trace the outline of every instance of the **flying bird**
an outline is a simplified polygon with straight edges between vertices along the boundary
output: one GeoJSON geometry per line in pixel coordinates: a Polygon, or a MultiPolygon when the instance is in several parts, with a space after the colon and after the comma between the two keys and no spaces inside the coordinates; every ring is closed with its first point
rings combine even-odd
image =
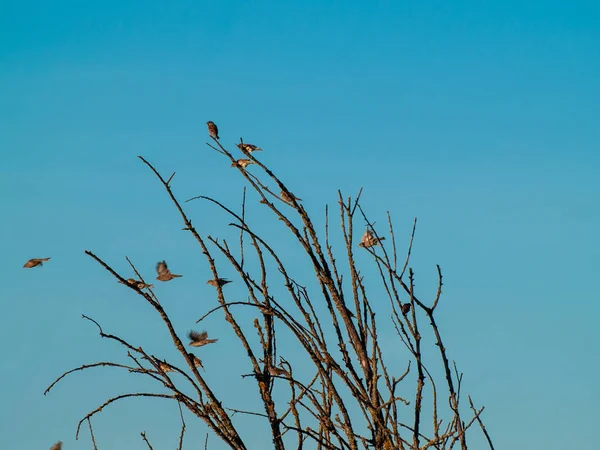
{"type": "Polygon", "coordinates": [[[296,197],[292,194],[290,192],[289,196],[285,191],[282,190],[280,193],[281,198],[286,202],[288,203],[292,203],[292,200],[301,201],[301,199],[296,197]]]}
{"type": "Polygon", "coordinates": [[[236,145],[240,150],[244,152],[251,153],[255,151],[262,151],[262,149],[252,144],[240,143],[241,144],[236,144],[236,145]]]}
{"type": "Polygon", "coordinates": [[[404,303],[406,304],[402,304],[401,308],[403,316],[409,313],[411,309],[411,303],[404,303]]]}
{"type": "Polygon", "coordinates": [[[32,268],[38,266],[43,266],[43,262],[49,261],[51,258],[49,257],[47,258],[34,258],[29,260],[25,263],[23,267],[26,268],[32,268]]]}
{"type": "Polygon", "coordinates": [[[246,168],[248,165],[253,164],[257,164],[249,159],[238,159],[238,160],[232,163],[231,166],[232,167],[239,167],[246,168]]]}
{"type": "Polygon", "coordinates": [[[62,441],[58,441],[49,449],[52,450],[61,450],[62,448],[62,441]]]}
{"type": "Polygon", "coordinates": [[[219,278],[215,280],[215,279],[208,280],[207,283],[208,284],[214,287],[223,286],[226,284],[233,282],[229,280],[224,278],[219,278]]]}
{"type": "Polygon", "coordinates": [[[360,247],[368,248],[376,245],[385,239],[384,237],[380,237],[380,238],[375,237],[371,230],[368,227],[367,229],[363,235],[359,244],[360,247]]]}
{"type": "Polygon", "coordinates": [[[206,331],[199,332],[192,330],[187,333],[190,340],[189,345],[195,347],[199,347],[214,343],[218,341],[218,339],[208,339],[208,335],[206,331]]]}
{"type": "Polygon", "coordinates": [[[182,275],[180,275],[172,274],[168,267],[165,260],[162,261],[157,263],[156,268],[157,273],[158,275],[156,279],[165,282],[171,280],[175,278],[182,277],[182,275]]]}
{"type": "Polygon", "coordinates": [[[126,280],[128,284],[133,286],[140,290],[146,288],[152,288],[155,286],[152,284],[148,284],[141,282],[143,281],[136,280],[132,278],[129,278],[126,280]]]}
{"type": "Polygon", "coordinates": [[[210,136],[216,138],[217,140],[219,139],[218,132],[218,128],[214,122],[210,121],[208,121],[207,124],[208,131],[210,136]]]}

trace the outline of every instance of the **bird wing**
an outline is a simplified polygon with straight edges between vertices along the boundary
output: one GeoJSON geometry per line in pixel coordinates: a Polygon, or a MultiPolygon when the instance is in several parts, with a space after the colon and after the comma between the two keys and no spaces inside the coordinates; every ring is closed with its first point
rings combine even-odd
{"type": "Polygon", "coordinates": [[[198,332],[194,330],[191,330],[188,334],[188,336],[192,341],[197,342],[202,341],[207,338],[207,333],[206,331],[198,332]]]}
{"type": "Polygon", "coordinates": [[[162,261],[158,262],[156,266],[156,270],[159,276],[168,273],[168,268],[165,260],[162,261]]]}

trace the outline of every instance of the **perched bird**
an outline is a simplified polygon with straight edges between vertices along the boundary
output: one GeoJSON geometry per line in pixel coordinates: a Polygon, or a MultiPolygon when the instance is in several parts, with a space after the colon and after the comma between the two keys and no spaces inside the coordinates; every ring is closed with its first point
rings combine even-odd
{"type": "Polygon", "coordinates": [[[231,283],[231,281],[227,279],[223,278],[219,278],[215,280],[215,279],[208,280],[207,283],[208,284],[214,287],[220,286],[224,286],[226,284],[231,283]]]}
{"type": "Polygon", "coordinates": [[[262,151],[262,149],[252,144],[240,143],[241,144],[236,144],[236,145],[241,151],[251,153],[255,151],[262,151]]]}
{"type": "Polygon", "coordinates": [[[49,257],[47,258],[34,258],[29,260],[25,263],[23,267],[26,268],[32,268],[38,266],[43,266],[43,262],[49,261],[51,258],[49,257]]]}
{"type": "Polygon", "coordinates": [[[191,342],[190,341],[189,345],[195,347],[199,347],[213,343],[217,342],[219,339],[208,339],[208,335],[206,331],[199,332],[192,330],[188,332],[188,336],[191,342]]]}
{"type": "Polygon", "coordinates": [[[210,136],[215,138],[218,139],[219,139],[218,132],[218,128],[214,122],[210,121],[208,121],[207,124],[208,131],[210,136]]]}
{"type": "Polygon", "coordinates": [[[152,288],[155,286],[152,284],[148,284],[141,282],[143,281],[136,280],[132,278],[129,278],[126,280],[128,284],[133,286],[140,290],[146,288],[152,288]]]}
{"type": "Polygon", "coordinates": [[[403,316],[409,313],[411,309],[411,303],[404,303],[406,304],[402,304],[401,308],[403,316]]]}
{"type": "Polygon", "coordinates": [[[288,195],[285,191],[282,190],[280,193],[281,198],[286,202],[288,203],[292,203],[292,199],[296,200],[297,201],[301,201],[301,199],[296,197],[292,194],[288,195]]]}
{"type": "Polygon", "coordinates": [[[376,238],[372,232],[368,227],[367,229],[363,235],[359,244],[360,247],[368,248],[376,245],[385,239],[384,237],[376,238]]]}
{"type": "Polygon", "coordinates": [[[278,376],[285,377],[289,377],[289,373],[285,370],[274,366],[270,366],[268,369],[269,374],[272,376],[278,376]]]}
{"type": "Polygon", "coordinates": [[[58,441],[49,449],[52,450],[61,450],[62,448],[62,441],[58,441]]]}
{"type": "Polygon", "coordinates": [[[171,280],[175,278],[182,277],[182,275],[180,275],[172,274],[168,267],[165,260],[162,261],[157,263],[156,268],[157,273],[158,275],[156,279],[165,282],[171,280]]]}
{"type": "Polygon", "coordinates": [[[159,366],[162,371],[166,373],[166,372],[170,372],[174,370],[165,362],[159,361],[159,366]]]}
{"type": "Polygon", "coordinates": [[[238,159],[237,161],[232,163],[231,166],[232,167],[238,167],[246,168],[248,165],[253,164],[257,164],[249,159],[238,159]]]}
{"type": "Polygon", "coordinates": [[[188,354],[188,355],[193,361],[195,367],[201,367],[205,372],[205,369],[201,361],[198,357],[191,353],[188,354]]]}

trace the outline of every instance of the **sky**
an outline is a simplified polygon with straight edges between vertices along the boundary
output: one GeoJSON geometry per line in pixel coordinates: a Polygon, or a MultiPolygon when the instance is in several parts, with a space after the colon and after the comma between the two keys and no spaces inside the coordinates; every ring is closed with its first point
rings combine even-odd
{"type": "MultiPolygon", "coordinates": [[[[81,319],[83,313],[96,319],[107,331],[147,345],[154,353],[176,358],[156,313],[82,252],[90,249],[124,275],[131,275],[126,256],[151,280],[156,261],[164,259],[183,278],[157,286],[156,291],[182,334],[216,302],[207,264],[155,177],[135,156],[143,155],[167,176],[174,171],[173,191],[181,199],[208,194],[239,210],[244,182],[222,156],[207,147],[206,120],[218,123],[222,144],[231,150],[240,137],[265,149],[258,158],[278,173],[322,227],[325,204],[335,209],[338,189],[351,196],[363,187],[363,206],[385,234],[386,210],[391,212],[400,246],[406,248],[414,216],[419,219],[411,263],[422,298],[434,298],[437,263],[443,269],[445,286],[438,318],[451,357],[464,374],[462,389],[487,408],[482,416],[497,448],[591,449],[598,417],[600,362],[595,342],[600,339],[597,273],[600,262],[600,127],[600,5],[591,1],[295,1],[186,1],[20,2],[5,0],[0,3],[0,264],[1,344],[0,427],[4,447],[14,449],[46,448],[61,439],[66,450],[92,448],[87,430],[75,441],[76,422],[111,396],[151,385],[110,368],[73,375],[44,397],[44,389],[65,370],[100,360],[126,361],[121,348],[100,338],[94,325],[81,319]],[[52,256],[43,268],[22,269],[28,258],[52,256]]],[[[177,407],[164,401],[125,401],[107,407],[93,422],[99,449],[146,449],[138,433],[146,431],[155,448],[175,448],[180,428],[177,407]]],[[[213,316],[204,326],[221,341],[201,352],[209,380],[230,402],[251,408],[254,389],[235,372],[243,355],[222,316],[213,316]]],[[[299,278],[311,275],[279,223],[249,194],[248,215],[296,267],[299,278]]],[[[185,205],[201,234],[236,239],[228,217],[199,200],[185,205]]],[[[205,430],[188,416],[189,448],[203,448],[205,430]]],[[[252,448],[264,448],[265,441],[251,432],[257,423],[236,416],[252,448]]],[[[377,271],[363,253],[359,264],[375,286],[377,271]]],[[[235,282],[230,286],[232,299],[246,299],[235,282]]],[[[484,448],[478,429],[473,431],[474,448],[484,448]]],[[[406,358],[400,351],[394,363],[402,371],[406,358]]],[[[215,437],[209,437],[209,449],[224,448],[215,437]]],[[[225,277],[236,278],[220,257],[225,277]]]]}

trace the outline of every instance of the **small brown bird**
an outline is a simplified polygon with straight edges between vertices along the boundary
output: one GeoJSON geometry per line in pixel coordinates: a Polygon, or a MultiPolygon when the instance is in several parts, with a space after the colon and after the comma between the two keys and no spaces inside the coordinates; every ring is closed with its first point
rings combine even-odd
{"type": "Polygon", "coordinates": [[[162,261],[157,263],[156,268],[157,273],[158,275],[156,279],[165,282],[171,280],[175,278],[182,277],[182,275],[180,275],[172,274],[168,267],[165,260],[162,261]]]}
{"type": "Polygon", "coordinates": [[[238,159],[237,161],[232,163],[231,166],[232,167],[239,167],[246,168],[248,165],[253,164],[257,164],[249,159],[238,159]]]}
{"type": "Polygon", "coordinates": [[[217,140],[219,139],[218,132],[218,128],[214,122],[210,121],[208,121],[207,124],[208,131],[210,136],[216,138],[217,140]]]}
{"type": "Polygon", "coordinates": [[[360,247],[368,248],[376,245],[385,239],[384,237],[376,238],[372,232],[368,227],[367,229],[363,235],[359,244],[360,247]]]}
{"type": "Polygon", "coordinates": [[[411,309],[411,303],[404,303],[406,304],[402,304],[401,308],[403,316],[409,313],[411,309]]]}
{"type": "Polygon", "coordinates": [[[195,347],[199,347],[207,345],[218,341],[218,339],[208,339],[208,335],[206,331],[199,332],[192,330],[188,332],[188,336],[191,342],[190,341],[189,345],[195,347]]]}
{"type": "Polygon", "coordinates": [[[208,284],[214,287],[221,286],[223,286],[227,284],[233,282],[229,280],[224,278],[218,278],[217,280],[213,279],[207,281],[207,285],[208,284]]]}
{"type": "Polygon", "coordinates": [[[152,284],[148,284],[141,282],[143,281],[136,280],[132,278],[129,278],[126,280],[128,284],[134,286],[138,289],[152,288],[155,286],[152,284]]]}
{"type": "Polygon", "coordinates": [[[292,203],[292,199],[296,200],[297,201],[301,201],[301,199],[296,197],[292,194],[288,195],[285,191],[282,190],[280,193],[281,198],[286,202],[288,203],[292,203]]]}
{"type": "Polygon", "coordinates": [[[201,361],[198,357],[191,353],[188,353],[189,356],[193,361],[195,367],[199,367],[206,371],[201,361]]]}
{"type": "Polygon", "coordinates": [[[165,362],[159,361],[159,366],[162,371],[166,373],[167,372],[171,372],[174,370],[165,362]]]}
{"type": "Polygon", "coordinates": [[[38,266],[43,266],[43,262],[49,261],[51,258],[49,257],[47,258],[34,258],[29,260],[25,263],[23,267],[26,268],[32,268],[38,266]]]}
{"type": "Polygon", "coordinates": [[[262,151],[262,149],[252,144],[240,143],[241,144],[236,144],[236,145],[240,150],[244,152],[251,153],[255,151],[262,151]]]}
{"type": "Polygon", "coordinates": [[[289,377],[289,373],[285,370],[274,366],[270,366],[268,369],[269,375],[274,376],[289,377]]]}
{"type": "Polygon", "coordinates": [[[58,441],[49,449],[52,450],[61,450],[62,448],[62,441],[58,441]]]}

